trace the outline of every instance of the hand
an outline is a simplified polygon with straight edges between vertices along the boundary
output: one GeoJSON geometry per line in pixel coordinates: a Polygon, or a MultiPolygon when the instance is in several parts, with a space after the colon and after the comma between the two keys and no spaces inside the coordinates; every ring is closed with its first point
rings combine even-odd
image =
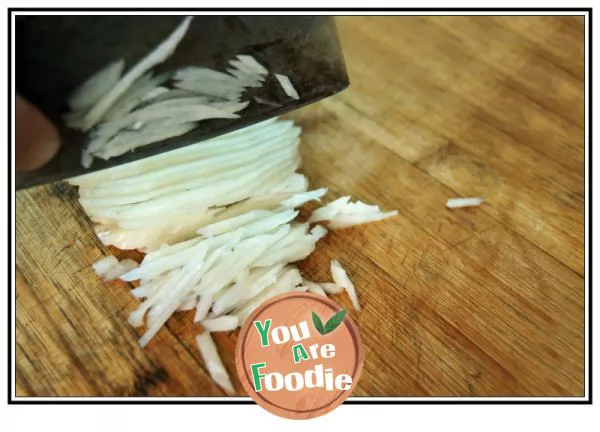
{"type": "Polygon", "coordinates": [[[33,171],[39,169],[51,160],[59,150],[60,146],[60,139],[56,128],[42,112],[36,107],[17,94],[15,110],[16,116],[16,133],[15,138],[16,148],[15,161],[16,169],[24,171],[33,171]]]}

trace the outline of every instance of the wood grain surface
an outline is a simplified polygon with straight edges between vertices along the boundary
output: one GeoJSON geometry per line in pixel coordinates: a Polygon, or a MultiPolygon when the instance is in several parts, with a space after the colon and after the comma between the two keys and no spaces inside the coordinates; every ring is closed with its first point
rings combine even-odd
{"type": "MultiPolygon", "coordinates": [[[[364,311],[353,314],[365,345],[365,366],[355,396],[514,396],[547,395],[580,396],[584,395],[584,22],[582,17],[512,17],[346,17],[337,19],[352,86],[342,94],[289,115],[303,127],[303,169],[315,187],[328,186],[333,197],[345,194],[401,212],[397,218],[330,234],[300,267],[313,280],[328,280],[329,259],[338,258],[354,280],[364,311]],[[459,196],[482,196],[486,202],[479,208],[447,210],[446,199],[459,196]]],[[[58,184],[17,193],[17,341],[17,395],[102,396],[188,396],[224,394],[209,378],[195,345],[192,312],[173,316],[145,350],[136,345],[141,330],[131,328],[125,320],[136,305],[125,282],[101,283],[89,265],[112,251],[99,245],[72,189],[58,184]]],[[[235,376],[235,334],[220,334],[215,337],[226,366],[235,376]]],[[[348,297],[338,295],[334,300],[351,309],[348,297]]]]}

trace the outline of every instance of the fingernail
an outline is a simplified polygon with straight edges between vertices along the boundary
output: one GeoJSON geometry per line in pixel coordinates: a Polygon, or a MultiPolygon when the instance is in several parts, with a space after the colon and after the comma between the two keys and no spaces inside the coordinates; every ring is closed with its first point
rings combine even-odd
{"type": "Polygon", "coordinates": [[[17,170],[30,171],[37,170],[50,161],[56,154],[60,147],[60,139],[56,128],[40,110],[17,94],[15,107],[16,121],[15,140],[16,144],[15,163],[17,170]]]}

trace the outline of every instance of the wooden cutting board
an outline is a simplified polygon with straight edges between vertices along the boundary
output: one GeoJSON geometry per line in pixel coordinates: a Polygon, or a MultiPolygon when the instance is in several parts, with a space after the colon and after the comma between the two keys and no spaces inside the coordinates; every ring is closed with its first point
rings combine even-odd
{"type": "MultiPolygon", "coordinates": [[[[353,314],[365,345],[365,366],[355,396],[481,396],[584,395],[584,24],[583,17],[541,17],[344,17],[337,21],[352,82],[349,91],[290,115],[303,127],[303,169],[316,187],[328,186],[331,198],[345,194],[401,212],[396,219],[330,234],[300,267],[312,280],[328,280],[329,260],[335,257],[345,265],[357,288],[364,311],[353,314]],[[480,208],[447,210],[446,198],[479,195],[486,200],[480,208]]],[[[17,193],[17,324],[17,394],[74,396],[127,395],[223,395],[210,380],[195,345],[191,313],[174,315],[145,350],[136,345],[141,331],[130,327],[125,320],[136,305],[125,282],[101,283],[89,265],[112,251],[98,244],[71,188],[53,185],[17,193]]],[[[215,337],[227,368],[234,374],[235,333],[215,337]]],[[[339,295],[335,300],[350,309],[348,298],[339,295]]]]}

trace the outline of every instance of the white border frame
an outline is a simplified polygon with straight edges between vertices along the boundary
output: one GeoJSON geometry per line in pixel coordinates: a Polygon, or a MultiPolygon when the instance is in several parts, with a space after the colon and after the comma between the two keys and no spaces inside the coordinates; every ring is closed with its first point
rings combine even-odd
{"type": "MultiPolygon", "coordinates": [[[[403,403],[522,403],[526,402],[539,403],[561,402],[584,403],[588,401],[590,386],[589,372],[590,368],[589,355],[590,341],[588,324],[590,324],[589,281],[589,258],[590,246],[588,242],[590,190],[588,165],[589,149],[589,85],[590,81],[589,70],[589,14],[585,12],[555,12],[497,11],[475,11],[471,12],[457,11],[412,11],[396,13],[384,13],[387,11],[336,11],[332,12],[320,11],[302,11],[298,13],[305,15],[408,15],[485,15],[489,16],[510,15],[520,16],[524,15],[539,16],[570,15],[585,16],[585,193],[585,285],[585,397],[349,397],[350,402],[375,404],[388,402],[403,403]]],[[[14,134],[11,141],[12,155],[12,189],[11,194],[12,212],[11,216],[12,238],[11,250],[13,267],[11,275],[11,284],[12,302],[10,306],[12,313],[11,327],[12,341],[11,351],[12,361],[12,384],[10,390],[11,400],[15,403],[89,403],[93,402],[108,403],[188,403],[217,402],[228,403],[251,402],[250,398],[232,397],[157,397],[135,398],[99,397],[16,397],[16,343],[15,336],[16,308],[15,270],[16,260],[15,205],[14,134]]],[[[115,12],[125,15],[152,15],[156,14],[167,15],[233,15],[237,14],[254,15],[289,15],[291,11],[238,11],[234,10],[220,11],[198,11],[181,9],[176,11],[136,11],[92,12],[40,11],[14,12],[10,19],[12,23],[11,44],[12,49],[10,95],[11,109],[14,114],[15,38],[14,16],[34,14],[39,15],[67,15],[78,14],[111,15],[115,12]]],[[[3,325],[0,329],[0,337],[7,333],[3,325]]],[[[3,300],[0,300],[0,310],[7,310],[2,307],[3,300]]],[[[0,360],[0,370],[3,366],[3,360],[0,360]]],[[[11,128],[14,132],[14,117],[11,128]]]]}

